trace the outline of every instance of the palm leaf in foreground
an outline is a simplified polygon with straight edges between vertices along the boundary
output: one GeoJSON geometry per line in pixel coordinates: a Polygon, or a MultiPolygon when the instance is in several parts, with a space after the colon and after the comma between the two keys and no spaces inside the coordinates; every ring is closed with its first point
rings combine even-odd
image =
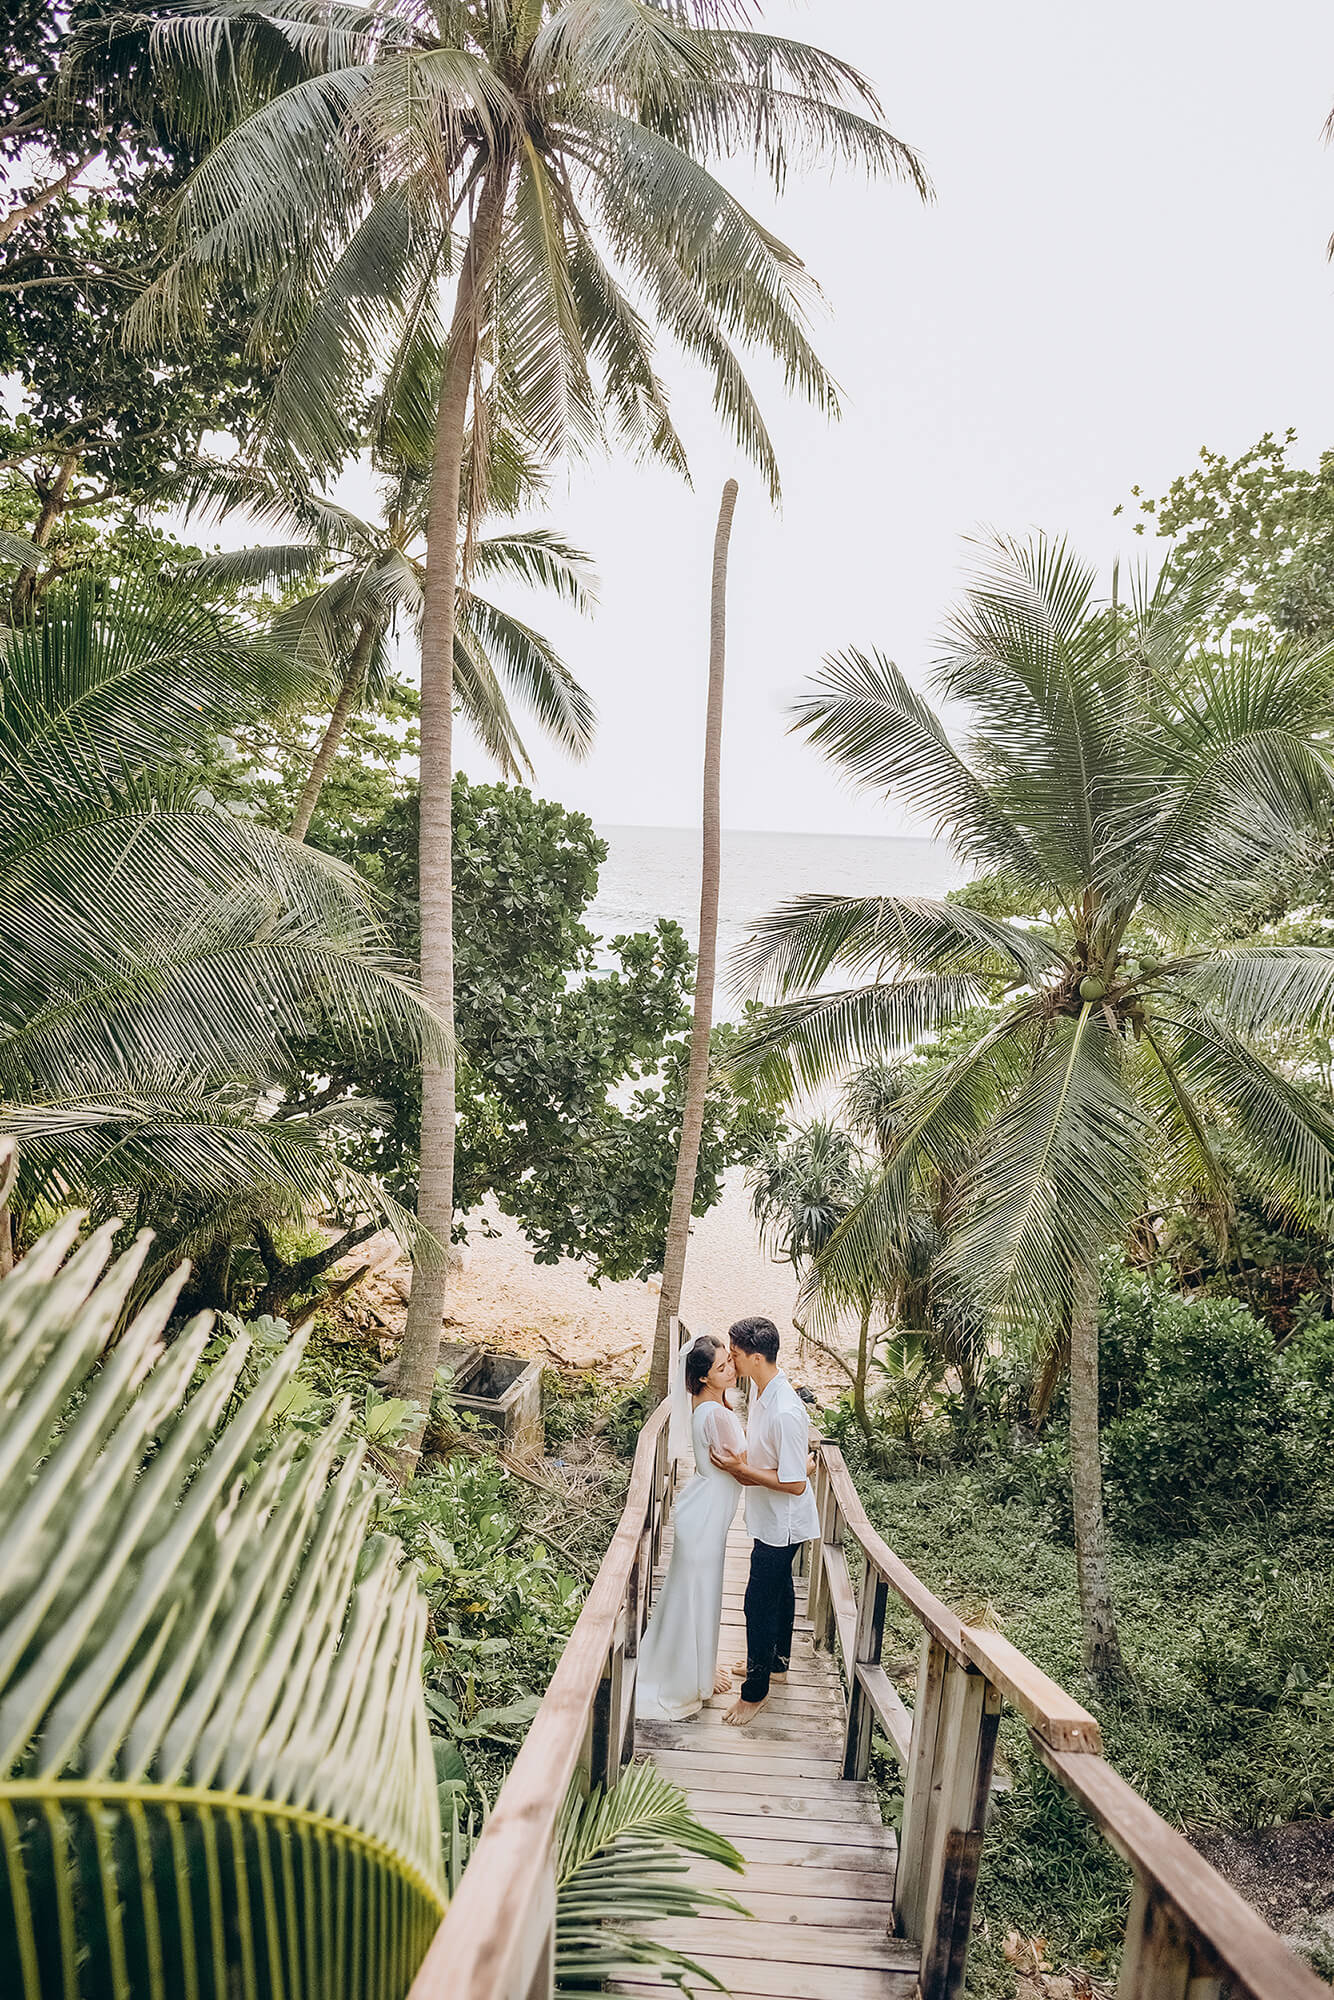
{"type": "Polygon", "coordinates": [[[211,1330],[203,1315],[162,1348],[182,1277],[157,1290],[102,1361],[148,1248],[144,1239],[108,1267],[112,1225],[75,1250],[76,1216],[44,1236],[0,1288],[0,1850],[0,1957],[24,2000],[110,2000],[116,1996],[282,1999],[355,1991],[383,2000],[404,1996],[445,1905],[440,1829],[419,1669],[425,1605],[393,1539],[365,1534],[374,1499],[342,1407],[313,1441],[289,1432],[264,1450],[268,1425],[302,1353],[297,1337],[236,1405],[248,1340],[236,1339],[199,1388],[188,1390],[211,1330]]]}
{"type": "Polygon", "coordinates": [[[561,1994],[590,1995],[603,1991],[608,1980],[633,1978],[646,1967],[684,1989],[688,1977],[722,1991],[721,1982],[667,1942],[623,1927],[692,1917],[709,1907],[744,1916],[748,1913],[728,1895],[703,1890],[689,1881],[683,1854],[691,1853],[740,1871],[743,1859],[731,1843],[702,1824],[690,1811],[684,1794],[647,1763],[629,1768],[612,1790],[583,1799],[575,1793],[567,1804],[557,1847],[556,1975],[561,1994]]]}

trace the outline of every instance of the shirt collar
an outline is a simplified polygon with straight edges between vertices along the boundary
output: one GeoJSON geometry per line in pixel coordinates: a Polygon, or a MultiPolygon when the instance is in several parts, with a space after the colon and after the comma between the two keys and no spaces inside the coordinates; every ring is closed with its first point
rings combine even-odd
{"type": "Polygon", "coordinates": [[[780,1368],[762,1392],[757,1399],[757,1408],[770,1400],[772,1394],[777,1388],[779,1384],[786,1381],[784,1371],[780,1368]]]}

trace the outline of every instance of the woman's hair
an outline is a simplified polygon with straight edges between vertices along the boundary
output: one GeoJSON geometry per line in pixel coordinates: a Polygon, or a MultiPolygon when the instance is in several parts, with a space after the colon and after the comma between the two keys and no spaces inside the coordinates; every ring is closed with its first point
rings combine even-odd
{"type": "Polygon", "coordinates": [[[686,1354],[685,1369],[685,1379],[688,1392],[693,1396],[700,1394],[722,1346],[722,1342],[709,1335],[700,1335],[686,1354]]]}

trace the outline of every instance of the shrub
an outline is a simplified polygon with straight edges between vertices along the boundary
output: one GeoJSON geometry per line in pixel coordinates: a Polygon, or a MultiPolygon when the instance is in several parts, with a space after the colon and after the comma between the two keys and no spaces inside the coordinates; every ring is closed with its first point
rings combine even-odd
{"type": "Polygon", "coordinates": [[[1268,1507],[1287,1496],[1297,1477],[1299,1458],[1292,1397],[1269,1330],[1237,1301],[1211,1297],[1188,1301],[1168,1295],[1154,1301],[1152,1341],[1144,1361],[1139,1404],[1106,1427],[1103,1456],[1114,1488],[1114,1503],[1122,1525],[1139,1534],[1190,1534],[1237,1517],[1238,1510],[1268,1507]]]}

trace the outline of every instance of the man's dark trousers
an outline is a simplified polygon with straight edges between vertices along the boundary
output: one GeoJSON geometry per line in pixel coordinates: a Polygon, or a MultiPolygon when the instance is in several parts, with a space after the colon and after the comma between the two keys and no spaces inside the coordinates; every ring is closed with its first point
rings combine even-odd
{"type": "Polygon", "coordinates": [[[747,1673],[739,1694],[743,1702],[762,1702],[769,1694],[771,1674],[789,1670],[795,1613],[795,1593],[792,1570],[801,1543],[778,1547],[757,1540],[753,1542],[749,1577],[744,1599],[744,1609],[747,1639],[747,1673]]]}

